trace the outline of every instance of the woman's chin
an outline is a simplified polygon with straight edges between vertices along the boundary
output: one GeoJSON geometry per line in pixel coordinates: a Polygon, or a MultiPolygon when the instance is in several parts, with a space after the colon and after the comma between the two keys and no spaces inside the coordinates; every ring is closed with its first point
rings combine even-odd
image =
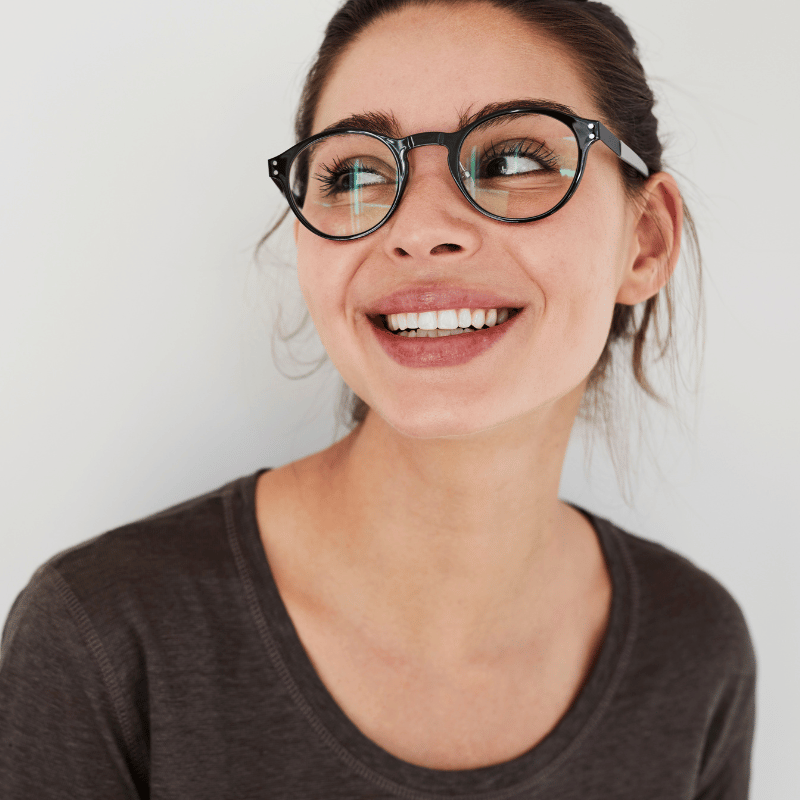
{"type": "MultiPolygon", "coordinates": [[[[423,409],[413,409],[405,408],[402,413],[394,414],[385,411],[380,415],[382,420],[400,435],[413,439],[423,440],[449,438],[454,439],[475,436],[501,425],[508,420],[498,418],[497,410],[481,413],[477,410],[473,413],[465,413],[464,408],[454,412],[453,408],[423,409]]],[[[374,409],[369,413],[376,413],[374,409]]]]}

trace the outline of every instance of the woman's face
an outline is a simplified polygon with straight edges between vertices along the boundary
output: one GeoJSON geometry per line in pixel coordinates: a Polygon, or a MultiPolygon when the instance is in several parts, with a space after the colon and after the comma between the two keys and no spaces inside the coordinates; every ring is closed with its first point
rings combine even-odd
{"type": "MultiPolygon", "coordinates": [[[[410,179],[401,203],[388,223],[363,239],[346,242],[325,240],[296,223],[299,284],[323,345],[346,383],[395,429],[408,436],[425,438],[475,433],[514,420],[552,419],[551,412],[571,408],[573,416],[589,374],[603,350],[617,297],[636,252],[635,214],[624,194],[616,157],[600,143],[592,147],[578,192],[552,216],[531,223],[513,224],[489,219],[470,206],[450,176],[445,147],[427,146],[413,150],[409,155],[410,179]],[[492,291],[523,309],[506,334],[484,352],[456,366],[410,366],[398,363],[381,346],[369,318],[381,298],[399,289],[432,285],[492,291]]],[[[402,136],[421,132],[457,130],[460,113],[476,111],[485,105],[517,99],[544,100],[568,106],[581,117],[600,118],[577,67],[562,50],[509,13],[479,4],[454,10],[411,7],[374,23],[346,52],[325,87],[316,112],[312,134],[350,115],[379,112],[395,117],[402,136]]]]}

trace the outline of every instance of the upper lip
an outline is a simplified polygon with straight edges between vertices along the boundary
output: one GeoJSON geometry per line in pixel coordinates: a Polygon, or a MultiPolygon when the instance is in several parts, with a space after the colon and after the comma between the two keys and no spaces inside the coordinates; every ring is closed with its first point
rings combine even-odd
{"type": "Polygon", "coordinates": [[[486,289],[478,287],[468,287],[432,285],[412,285],[395,291],[374,301],[366,311],[367,316],[384,315],[411,312],[437,311],[462,308],[477,309],[505,308],[520,309],[524,304],[486,289]]]}

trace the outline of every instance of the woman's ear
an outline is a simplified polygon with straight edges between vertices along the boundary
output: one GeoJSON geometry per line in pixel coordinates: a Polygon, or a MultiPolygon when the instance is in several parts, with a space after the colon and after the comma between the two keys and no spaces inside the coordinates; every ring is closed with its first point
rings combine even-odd
{"type": "Polygon", "coordinates": [[[635,305],[652,297],[664,286],[676,267],[679,256],[683,221],[683,202],[675,179],[669,173],[659,172],[650,176],[641,195],[637,200],[633,232],[635,239],[632,245],[632,255],[615,302],[627,305],[635,305]]]}

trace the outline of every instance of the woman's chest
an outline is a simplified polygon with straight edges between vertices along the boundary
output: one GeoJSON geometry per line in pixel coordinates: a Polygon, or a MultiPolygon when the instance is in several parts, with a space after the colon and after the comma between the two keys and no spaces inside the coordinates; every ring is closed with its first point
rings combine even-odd
{"type": "MultiPolygon", "coordinates": [[[[590,672],[601,647],[610,614],[612,587],[597,540],[591,529],[575,535],[575,559],[582,565],[571,582],[556,590],[548,607],[553,609],[553,621],[540,627],[537,633],[509,643],[500,656],[472,665],[414,660],[392,645],[393,637],[384,634],[382,646],[359,625],[353,602],[348,613],[334,612],[343,585],[326,593],[320,587],[330,581],[330,570],[317,563],[320,555],[312,548],[300,549],[294,544],[304,538],[294,523],[300,516],[297,508],[272,503],[269,517],[260,519],[263,541],[275,582],[307,657],[336,705],[365,736],[394,756],[419,766],[447,770],[472,769],[508,761],[533,748],[549,734],[574,703],[590,672]]],[[[578,526],[589,523],[576,512],[578,526]]]]}
{"type": "Polygon", "coordinates": [[[603,598],[598,595],[594,607],[584,608],[580,618],[563,617],[563,631],[538,647],[532,644],[528,655],[518,653],[488,666],[454,667],[422,666],[369,644],[362,637],[292,601],[288,592],[284,601],[310,662],[336,704],[364,735],[395,757],[419,766],[445,770],[474,769],[511,760],[530,750],[547,736],[572,706],[586,681],[602,644],[607,622],[603,598]]]}

